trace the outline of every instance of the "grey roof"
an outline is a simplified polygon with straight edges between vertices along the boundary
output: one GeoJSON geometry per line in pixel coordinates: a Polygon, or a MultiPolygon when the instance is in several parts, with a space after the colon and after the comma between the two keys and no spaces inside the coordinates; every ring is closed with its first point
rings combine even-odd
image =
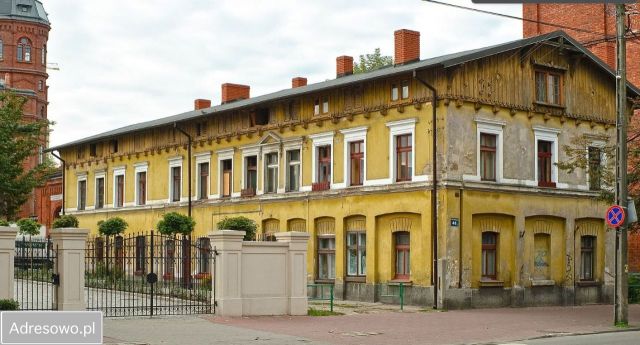
{"type": "MultiPolygon", "coordinates": [[[[80,144],[98,141],[141,130],[170,125],[176,122],[186,121],[199,117],[257,105],[258,104],[321,91],[328,89],[380,78],[438,66],[446,68],[474,60],[535,44],[560,38],[564,39],[566,43],[570,43],[583,53],[590,57],[594,62],[614,78],[616,74],[608,65],[563,31],[557,31],[547,34],[486,47],[454,53],[401,65],[385,67],[370,72],[346,76],[301,87],[287,89],[247,99],[219,105],[204,109],[190,111],[175,115],[130,125],[46,149],[52,151],[80,144]]],[[[629,91],[636,96],[640,96],[640,89],[628,82],[629,91]]]]}
{"type": "Polygon", "coordinates": [[[50,25],[48,16],[41,2],[37,0],[0,0],[0,19],[10,19],[31,21],[50,25]]]}

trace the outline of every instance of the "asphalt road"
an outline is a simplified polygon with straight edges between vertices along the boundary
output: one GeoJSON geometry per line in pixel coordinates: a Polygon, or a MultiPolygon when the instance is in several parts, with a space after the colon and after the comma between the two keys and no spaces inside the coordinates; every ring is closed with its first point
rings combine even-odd
{"type": "Polygon", "coordinates": [[[640,344],[640,331],[623,331],[621,332],[615,332],[595,334],[586,335],[568,336],[544,338],[500,344],[501,345],[513,345],[517,344],[522,345],[598,345],[636,345],[640,344]]]}

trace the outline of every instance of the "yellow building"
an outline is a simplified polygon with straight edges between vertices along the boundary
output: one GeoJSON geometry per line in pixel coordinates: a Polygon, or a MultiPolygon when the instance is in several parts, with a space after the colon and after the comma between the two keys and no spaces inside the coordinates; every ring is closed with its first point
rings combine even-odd
{"type": "MultiPolygon", "coordinates": [[[[129,223],[129,231],[153,230],[161,216],[168,211],[188,212],[190,170],[192,210],[198,236],[215,229],[219,219],[241,215],[257,221],[262,239],[278,231],[309,231],[308,281],[334,283],[338,299],[383,300],[384,284],[406,283],[406,302],[431,306],[435,301],[446,308],[509,305],[571,304],[612,300],[613,238],[603,222],[605,205],[597,200],[599,181],[580,169],[568,174],[555,164],[568,158],[562,147],[581,137],[590,140],[585,152],[594,166],[613,162],[601,150],[615,135],[615,76],[608,67],[562,31],[476,50],[419,60],[419,32],[398,29],[395,34],[395,65],[362,74],[352,74],[353,58],[337,57],[337,79],[308,85],[305,78],[294,78],[291,89],[251,98],[248,85],[222,84],[222,104],[212,107],[208,100],[196,100],[196,110],[125,127],[56,147],[66,163],[65,210],[78,216],[81,226],[96,230],[97,221],[118,215],[129,223]]],[[[638,95],[638,88],[628,86],[632,95],[638,95]]]]}

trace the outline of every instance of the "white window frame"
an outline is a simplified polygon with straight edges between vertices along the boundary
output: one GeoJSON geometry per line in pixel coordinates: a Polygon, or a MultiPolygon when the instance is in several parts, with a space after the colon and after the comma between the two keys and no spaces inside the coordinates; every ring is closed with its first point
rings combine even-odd
{"type": "Polygon", "coordinates": [[[285,177],[285,190],[287,193],[292,192],[297,192],[301,190],[302,186],[302,166],[303,168],[302,159],[302,151],[300,147],[292,147],[284,149],[284,155],[285,177]],[[299,173],[298,188],[295,190],[291,190],[291,186],[289,184],[290,178],[289,174],[291,169],[289,169],[291,165],[288,158],[288,153],[293,151],[298,151],[299,155],[299,159],[297,165],[298,165],[299,173]]]}
{"type": "Polygon", "coordinates": [[[537,126],[533,126],[534,136],[534,167],[535,175],[534,177],[535,185],[538,186],[538,140],[548,141],[552,143],[552,163],[551,170],[552,182],[555,182],[557,188],[568,188],[568,184],[564,183],[559,183],[558,178],[558,169],[557,165],[559,158],[558,151],[559,153],[558,144],[558,137],[562,130],[553,128],[537,126]]]}
{"type": "Polygon", "coordinates": [[[246,159],[249,157],[256,156],[256,195],[262,194],[260,187],[259,174],[259,170],[260,159],[259,161],[260,153],[260,147],[256,145],[252,146],[241,148],[242,152],[241,157],[242,155],[242,164],[241,185],[241,189],[246,189],[247,173],[247,168],[246,159]]]}
{"type": "Polygon", "coordinates": [[[342,130],[339,132],[343,135],[344,147],[343,162],[344,170],[343,168],[344,183],[346,187],[351,186],[350,175],[351,170],[350,147],[350,143],[359,141],[363,141],[363,149],[364,159],[363,176],[362,187],[367,183],[367,136],[368,126],[360,127],[342,130]]]}
{"type": "Polygon", "coordinates": [[[98,185],[97,180],[101,178],[102,178],[104,182],[103,199],[103,204],[102,209],[106,208],[108,206],[107,203],[107,197],[106,193],[107,185],[106,172],[104,171],[96,171],[94,177],[94,209],[96,209],[98,201],[98,185]]]}
{"type": "Polygon", "coordinates": [[[494,181],[483,181],[481,175],[481,143],[480,145],[481,138],[481,134],[487,134],[496,135],[496,179],[495,183],[500,183],[507,182],[504,176],[503,164],[504,156],[504,127],[507,123],[504,121],[495,120],[480,118],[475,118],[476,126],[476,175],[463,175],[463,180],[469,181],[486,182],[492,183],[494,181]]]}
{"type": "Polygon", "coordinates": [[[294,138],[292,139],[288,139],[283,142],[283,155],[282,164],[284,171],[285,181],[282,189],[282,193],[286,193],[303,191],[303,155],[302,138],[294,138]],[[294,191],[288,191],[288,178],[289,168],[287,160],[287,151],[294,151],[298,150],[300,154],[299,161],[299,175],[300,173],[298,190],[294,191]]]}
{"type": "Polygon", "coordinates": [[[271,145],[266,147],[262,151],[262,162],[263,166],[258,173],[258,175],[262,181],[262,193],[266,193],[266,176],[267,168],[266,163],[267,165],[266,155],[276,153],[277,157],[277,171],[275,184],[276,190],[272,193],[267,194],[275,194],[280,193],[280,186],[279,181],[281,166],[280,168],[281,162],[281,155],[278,146],[271,145]]]}
{"type": "MultiPolygon", "coordinates": [[[[592,140],[586,147],[586,159],[587,163],[586,176],[586,184],[585,186],[586,190],[590,190],[589,157],[589,147],[596,147],[601,149],[600,160],[601,166],[606,167],[607,163],[607,156],[604,151],[606,144],[606,140],[592,140]]],[[[607,188],[602,183],[602,178],[601,180],[601,189],[604,190],[607,188]]]]}
{"type": "Polygon", "coordinates": [[[134,204],[137,206],[144,206],[149,204],[148,193],[149,188],[148,187],[149,178],[148,173],[148,162],[134,163],[134,181],[135,185],[134,190],[135,190],[134,197],[134,204]],[[145,188],[145,205],[140,205],[138,198],[139,192],[139,188],[138,173],[145,172],[147,175],[146,182],[147,184],[145,188]]]}
{"type": "Polygon", "coordinates": [[[77,173],[77,181],[76,185],[77,191],[76,196],[76,210],[80,211],[82,211],[87,210],[88,206],[87,192],[88,190],[87,175],[86,171],[81,173],[77,173]],[[85,183],[85,202],[84,209],[80,210],[80,182],[81,182],[84,181],[85,183]]]}
{"type": "Polygon", "coordinates": [[[207,186],[207,199],[211,199],[211,174],[212,170],[211,161],[211,151],[206,151],[208,152],[203,152],[194,154],[195,161],[196,179],[196,189],[194,192],[193,198],[196,200],[200,200],[200,194],[199,196],[200,190],[200,164],[208,163],[209,169],[209,180],[207,186]]]}
{"type": "Polygon", "coordinates": [[[117,176],[123,176],[123,193],[122,197],[123,203],[122,207],[123,209],[126,205],[126,167],[122,166],[123,167],[114,167],[113,170],[113,189],[112,187],[113,193],[113,202],[112,204],[113,208],[122,208],[117,206],[117,176]]]}
{"type": "Polygon", "coordinates": [[[309,137],[312,141],[312,183],[317,183],[317,153],[318,147],[325,146],[330,146],[331,162],[331,170],[330,185],[330,189],[334,189],[334,183],[333,183],[335,174],[334,173],[334,154],[333,145],[334,133],[333,131],[327,132],[309,135],[309,137]]]}
{"type": "Polygon", "coordinates": [[[415,127],[417,122],[417,118],[411,118],[387,123],[385,124],[389,129],[389,152],[390,156],[389,163],[389,171],[390,183],[397,183],[396,169],[395,169],[397,160],[396,153],[396,142],[395,138],[400,135],[411,134],[412,152],[412,172],[411,181],[404,181],[400,183],[412,182],[416,182],[416,170],[415,159],[416,155],[415,136],[415,127]]]}
{"type": "Polygon", "coordinates": [[[239,197],[241,193],[234,193],[234,183],[233,181],[235,173],[234,170],[234,148],[225,149],[216,151],[218,162],[218,176],[217,181],[218,190],[217,197],[222,199],[222,169],[223,169],[222,165],[222,161],[230,159],[231,161],[232,172],[231,174],[230,197],[239,197]]]}
{"type": "Polygon", "coordinates": [[[167,202],[170,203],[183,202],[183,181],[184,177],[183,170],[183,156],[177,156],[175,157],[170,157],[168,160],[168,195],[167,202]],[[180,201],[173,201],[173,179],[172,170],[175,166],[180,168],[180,201]]]}

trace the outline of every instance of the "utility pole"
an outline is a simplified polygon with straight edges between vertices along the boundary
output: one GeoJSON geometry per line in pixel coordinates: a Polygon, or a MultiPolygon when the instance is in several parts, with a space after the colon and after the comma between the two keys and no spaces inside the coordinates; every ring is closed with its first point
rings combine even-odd
{"type": "MultiPolygon", "coordinates": [[[[616,103],[617,115],[616,127],[617,131],[617,154],[616,161],[617,165],[616,176],[616,204],[622,206],[626,211],[628,203],[627,166],[627,127],[628,123],[626,86],[626,41],[625,13],[626,9],[624,4],[616,4],[616,19],[617,79],[617,99],[616,103]]],[[[627,227],[626,222],[616,230],[616,263],[615,312],[615,325],[623,326],[628,324],[628,285],[627,240],[627,227]]]]}

